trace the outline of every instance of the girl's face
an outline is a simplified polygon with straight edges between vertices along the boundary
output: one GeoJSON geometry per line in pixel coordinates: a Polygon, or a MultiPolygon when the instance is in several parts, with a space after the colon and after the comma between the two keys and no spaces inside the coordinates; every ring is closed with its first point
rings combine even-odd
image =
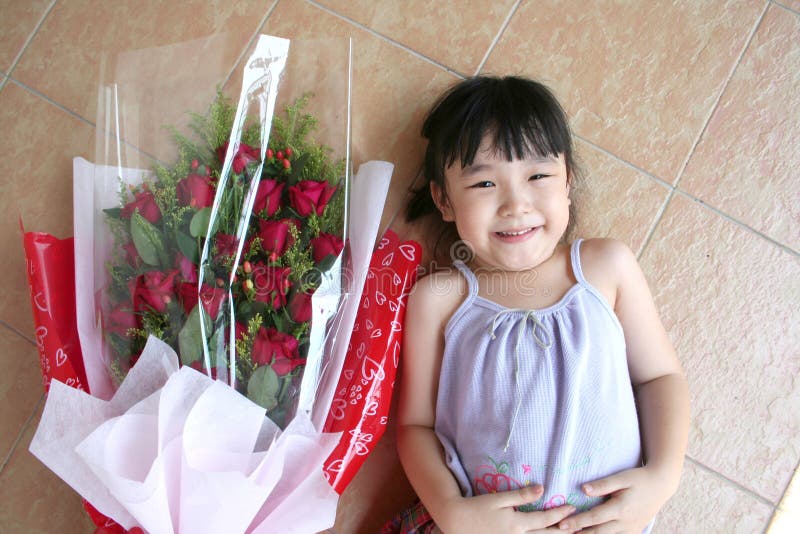
{"type": "Polygon", "coordinates": [[[445,221],[454,221],[460,238],[468,243],[475,255],[474,262],[479,267],[509,271],[522,271],[534,268],[550,258],[567,228],[570,206],[568,175],[563,154],[540,159],[535,156],[520,160],[507,161],[492,149],[487,137],[483,142],[471,165],[463,167],[457,162],[445,170],[445,183],[446,191],[444,195],[435,184],[431,183],[432,193],[445,221]]]}

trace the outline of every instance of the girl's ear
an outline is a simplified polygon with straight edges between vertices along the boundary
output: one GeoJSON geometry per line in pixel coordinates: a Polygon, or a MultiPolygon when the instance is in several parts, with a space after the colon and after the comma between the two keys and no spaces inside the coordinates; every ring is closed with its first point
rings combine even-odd
{"type": "Polygon", "coordinates": [[[454,222],[454,216],[453,211],[446,194],[443,188],[434,182],[430,182],[430,190],[432,198],[436,206],[442,215],[442,219],[446,222],[454,222]]]}

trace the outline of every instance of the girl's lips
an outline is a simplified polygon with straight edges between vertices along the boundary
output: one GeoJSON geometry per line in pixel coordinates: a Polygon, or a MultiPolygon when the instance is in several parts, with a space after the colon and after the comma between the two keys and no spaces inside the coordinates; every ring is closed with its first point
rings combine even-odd
{"type": "Polygon", "coordinates": [[[540,227],[530,227],[529,228],[520,230],[503,232],[494,232],[494,236],[500,241],[508,243],[513,243],[525,240],[529,238],[536,233],[536,232],[540,227]]]}

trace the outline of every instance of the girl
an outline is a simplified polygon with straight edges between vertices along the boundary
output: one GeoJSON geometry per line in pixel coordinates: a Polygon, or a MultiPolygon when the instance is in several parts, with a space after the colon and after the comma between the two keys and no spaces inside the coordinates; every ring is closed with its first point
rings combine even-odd
{"type": "Polygon", "coordinates": [[[460,83],[445,94],[427,116],[422,133],[428,140],[424,169],[427,186],[412,199],[408,211],[410,220],[435,211],[453,227],[470,257],[420,280],[409,298],[406,320],[404,359],[397,434],[399,458],[422,503],[405,515],[405,532],[585,532],[649,532],[653,517],[677,489],[688,433],[688,393],[682,369],[659,318],[637,259],[625,244],[607,238],[563,242],[570,220],[571,190],[576,173],[571,136],[565,114],[553,96],[543,85],[522,78],[475,77],[460,83]]]}

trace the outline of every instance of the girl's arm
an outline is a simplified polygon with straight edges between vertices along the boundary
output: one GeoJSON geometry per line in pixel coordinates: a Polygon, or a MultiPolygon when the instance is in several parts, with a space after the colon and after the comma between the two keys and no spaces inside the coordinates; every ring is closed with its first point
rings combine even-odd
{"type": "MultiPolygon", "coordinates": [[[[397,435],[397,447],[401,462],[414,489],[438,526],[445,532],[533,532],[556,523],[574,511],[571,507],[564,506],[544,512],[527,513],[515,511],[513,507],[537,501],[543,493],[543,488],[531,486],[517,491],[463,498],[457,482],[445,462],[443,449],[434,431],[436,398],[444,343],[444,325],[464,297],[457,287],[465,285],[458,275],[442,276],[433,275],[419,280],[409,298],[405,322],[402,371],[400,386],[397,435]]],[[[552,527],[552,532],[560,532],[556,527],[552,527]]]]}
{"type": "Polygon", "coordinates": [[[611,496],[606,503],[560,523],[570,529],[595,527],[587,532],[623,531],[640,532],[678,488],[687,443],[689,422],[689,397],[687,385],[680,363],[659,317],[645,278],[632,251],[624,244],[611,240],[591,240],[587,249],[587,278],[604,283],[603,273],[613,273],[611,278],[605,278],[606,288],[614,287],[614,310],[624,330],[630,374],[637,402],[643,446],[644,466],[616,474],[601,480],[588,482],[583,488],[589,496],[611,496]]]}

